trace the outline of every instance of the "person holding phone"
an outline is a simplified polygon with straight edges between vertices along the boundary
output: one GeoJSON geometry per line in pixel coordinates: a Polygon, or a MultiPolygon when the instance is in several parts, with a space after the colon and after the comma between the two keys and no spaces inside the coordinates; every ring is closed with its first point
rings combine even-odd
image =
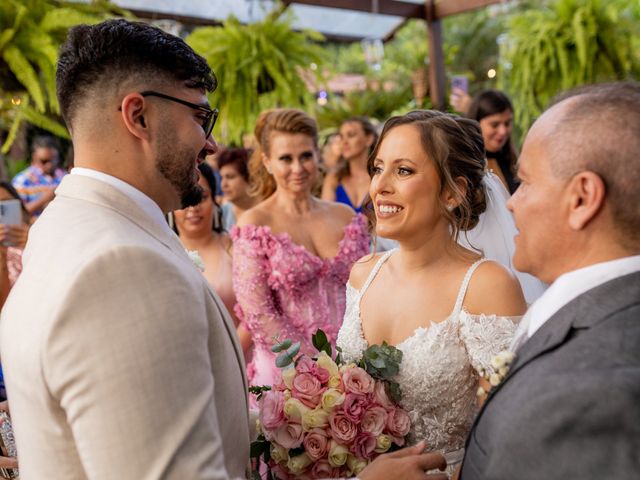
{"type": "Polygon", "coordinates": [[[16,189],[8,182],[0,181],[0,203],[7,201],[16,200],[20,202],[19,223],[14,223],[14,220],[10,220],[11,223],[7,223],[9,216],[0,216],[0,309],[3,306],[10,291],[22,269],[22,252],[26,243],[29,229],[29,214],[24,205],[16,189]]]}

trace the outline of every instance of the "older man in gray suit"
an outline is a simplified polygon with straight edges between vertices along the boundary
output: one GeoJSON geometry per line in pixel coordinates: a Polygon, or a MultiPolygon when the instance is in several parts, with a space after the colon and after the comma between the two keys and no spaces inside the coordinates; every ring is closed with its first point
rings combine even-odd
{"type": "Polygon", "coordinates": [[[531,273],[552,285],[528,312],[514,341],[517,355],[504,381],[492,391],[471,432],[461,473],[461,479],[538,479],[639,478],[640,469],[640,83],[617,83],[584,88],[551,107],[531,128],[518,165],[522,184],[509,202],[519,228],[514,259],[517,269],[531,273]]]}

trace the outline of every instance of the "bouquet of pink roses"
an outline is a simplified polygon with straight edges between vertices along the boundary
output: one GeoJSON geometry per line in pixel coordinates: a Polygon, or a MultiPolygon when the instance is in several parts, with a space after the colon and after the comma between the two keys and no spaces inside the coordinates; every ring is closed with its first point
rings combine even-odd
{"type": "Polygon", "coordinates": [[[280,381],[271,387],[251,387],[251,392],[258,395],[260,436],[251,446],[251,455],[255,462],[254,478],[280,479],[299,478],[338,478],[355,476],[378,455],[403,446],[410,427],[409,415],[396,404],[400,398],[399,385],[390,379],[397,373],[402,357],[402,352],[387,344],[370,346],[365,352],[359,364],[342,364],[339,351],[334,361],[331,347],[324,332],[318,330],[311,340],[319,353],[315,359],[300,353],[300,344],[287,340],[275,344],[272,350],[279,353],[275,364],[283,370],[280,381]]]}

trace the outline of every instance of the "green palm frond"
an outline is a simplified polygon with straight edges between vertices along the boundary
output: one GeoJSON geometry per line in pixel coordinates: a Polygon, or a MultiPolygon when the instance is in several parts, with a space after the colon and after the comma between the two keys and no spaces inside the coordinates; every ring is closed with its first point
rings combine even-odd
{"type": "Polygon", "coordinates": [[[323,39],[319,33],[292,31],[291,24],[293,19],[290,12],[277,9],[259,22],[247,25],[241,24],[238,19],[232,16],[227,19],[222,27],[204,27],[195,29],[186,39],[187,43],[208,61],[218,77],[218,88],[211,96],[211,102],[220,109],[221,131],[220,139],[226,143],[240,144],[244,133],[251,132],[260,110],[281,106],[308,108],[313,99],[301,74],[312,63],[320,65],[325,61],[326,55],[321,47],[314,42],[323,39]]]}
{"type": "Polygon", "coordinates": [[[640,11],[636,0],[554,0],[545,3],[542,7],[528,10],[516,15],[510,20],[507,41],[503,43],[501,49],[502,65],[499,86],[509,92],[514,102],[516,122],[525,132],[555,95],[562,91],[579,85],[637,77],[640,73],[640,11]]]}
{"type": "Polygon", "coordinates": [[[86,3],[58,0],[0,0],[0,82],[2,93],[21,101],[0,110],[0,125],[4,128],[9,125],[8,135],[2,149],[7,152],[15,138],[19,127],[25,121],[48,131],[63,138],[68,138],[68,133],[59,120],[59,107],[55,90],[55,73],[59,47],[66,37],[69,28],[78,24],[93,24],[114,15],[131,16],[128,13],[105,0],[96,0],[86,3]]]}

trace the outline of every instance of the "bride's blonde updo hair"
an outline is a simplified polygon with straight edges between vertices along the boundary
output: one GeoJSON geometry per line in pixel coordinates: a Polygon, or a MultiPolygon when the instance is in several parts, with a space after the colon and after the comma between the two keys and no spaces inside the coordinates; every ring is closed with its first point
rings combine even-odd
{"type": "MultiPolygon", "coordinates": [[[[451,225],[453,238],[457,240],[460,231],[467,231],[478,225],[479,217],[486,209],[486,192],[482,182],[486,167],[484,144],[480,127],[477,121],[446,113],[429,110],[415,110],[404,115],[390,118],[385,124],[379,139],[368,161],[369,173],[373,176],[373,166],[381,143],[393,128],[403,125],[413,125],[419,131],[423,150],[436,167],[440,181],[440,193],[448,189],[459,200],[459,205],[452,210],[448,210],[446,205],[440,199],[440,210],[451,225]],[[455,180],[462,177],[467,188],[461,187],[455,180]]],[[[371,221],[375,226],[375,217],[370,199],[366,209],[371,221]]]]}
{"type": "Polygon", "coordinates": [[[256,122],[255,131],[255,148],[249,163],[249,169],[251,181],[250,193],[262,201],[271,196],[276,191],[276,184],[272,176],[266,169],[262,161],[262,154],[269,156],[271,139],[273,133],[302,134],[307,135],[313,140],[314,148],[318,149],[318,131],[316,121],[304,112],[297,109],[280,108],[267,110],[261,113],[256,122]]]}

